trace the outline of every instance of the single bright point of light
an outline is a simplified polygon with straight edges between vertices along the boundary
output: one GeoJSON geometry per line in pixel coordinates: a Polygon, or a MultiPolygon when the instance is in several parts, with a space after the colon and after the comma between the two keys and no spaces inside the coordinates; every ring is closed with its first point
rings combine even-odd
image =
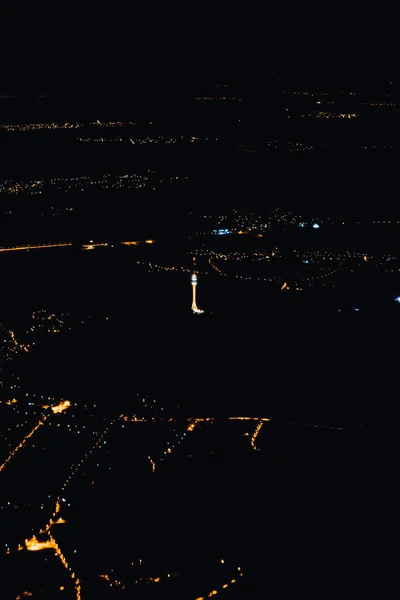
{"type": "Polygon", "coordinates": [[[400,296],[399,296],[395,298],[395,301],[398,303],[400,303],[400,296]]]}
{"type": "Polygon", "coordinates": [[[315,229],[319,229],[320,227],[320,225],[316,223],[314,224],[313,225],[314,230],[315,229]]]}

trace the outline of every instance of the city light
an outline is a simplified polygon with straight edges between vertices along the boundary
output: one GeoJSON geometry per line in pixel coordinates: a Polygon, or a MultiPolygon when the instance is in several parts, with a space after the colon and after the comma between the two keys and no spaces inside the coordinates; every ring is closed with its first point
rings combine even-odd
{"type": "Polygon", "coordinates": [[[193,273],[191,277],[192,291],[192,312],[197,315],[205,313],[204,312],[204,310],[199,309],[197,305],[197,288],[198,278],[196,273],[193,273]]]}

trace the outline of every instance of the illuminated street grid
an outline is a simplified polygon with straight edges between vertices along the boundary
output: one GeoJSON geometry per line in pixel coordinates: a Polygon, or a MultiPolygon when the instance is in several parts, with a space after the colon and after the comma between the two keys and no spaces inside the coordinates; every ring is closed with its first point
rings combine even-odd
{"type": "MultiPolygon", "coordinates": [[[[373,253],[366,249],[354,250],[302,249],[294,247],[264,247],[260,245],[263,238],[268,242],[268,234],[276,228],[281,228],[285,231],[292,228],[307,231],[317,230],[327,225],[345,226],[349,223],[343,221],[335,222],[330,219],[314,218],[308,219],[277,207],[264,217],[249,213],[234,212],[235,225],[229,229],[223,227],[228,216],[222,215],[213,219],[220,229],[209,229],[192,236],[192,240],[207,238],[207,242],[189,252],[190,256],[198,259],[199,275],[217,275],[242,281],[263,282],[274,284],[285,292],[295,291],[299,292],[316,284],[336,287],[336,281],[333,276],[343,271],[352,274],[360,272],[400,273],[400,257],[394,253],[373,253]],[[218,251],[214,249],[213,236],[233,239],[237,236],[251,236],[255,243],[251,250],[243,251],[218,251]]],[[[175,272],[190,273],[185,258],[181,264],[165,265],[152,261],[139,263],[147,268],[150,273],[165,272],[175,272]]],[[[398,226],[400,222],[393,220],[373,220],[369,224],[398,226]]],[[[210,220],[213,218],[205,215],[199,219],[210,220]]]]}
{"type": "MultiPolygon", "coordinates": [[[[94,189],[108,190],[127,189],[138,189],[143,188],[150,178],[150,175],[127,174],[119,175],[105,174],[105,175],[94,177],[86,176],[74,177],[56,178],[15,182],[8,180],[0,184],[0,194],[14,195],[21,194],[28,194],[30,195],[41,194],[48,191],[58,191],[67,193],[73,191],[90,191],[94,189]]],[[[187,180],[187,177],[174,176],[166,179],[159,179],[160,183],[169,183],[187,180]]],[[[153,176],[155,171],[149,171],[153,176]]]]}
{"type": "MultiPolygon", "coordinates": [[[[352,273],[363,267],[365,262],[370,262],[376,269],[381,268],[384,273],[400,272],[398,257],[390,255],[378,256],[367,256],[362,253],[355,253],[335,254],[331,252],[320,251],[301,253],[295,250],[292,251],[292,256],[299,260],[299,266],[304,271],[304,275],[290,282],[290,286],[286,280],[287,276],[283,274],[273,275],[251,275],[246,270],[246,262],[258,262],[263,261],[273,264],[273,257],[267,256],[262,257],[261,253],[246,255],[241,253],[224,254],[202,249],[192,253],[197,257],[208,256],[208,269],[203,268],[199,270],[199,274],[206,276],[215,273],[223,277],[229,277],[243,281],[274,283],[278,285],[282,291],[301,291],[306,287],[310,287],[319,282],[323,281],[345,269],[352,273]],[[233,262],[235,267],[230,266],[229,272],[225,271],[226,267],[233,262]]],[[[172,272],[190,273],[190,269],[177,265],[162,265],[152,262],[137,261],[142,265],[147,267],[149,273],[172,272]]],[[[288,258],[289,254],[276,249],[274,255],[277,261],[288,258]]],[[[335,283],[323,283],[324,286],[329,285],[335,287],[335,283]]],[[[280,264],[282,271],[285,271],[284,263],[280,264]]]]}
{"type": "MultiPolygon", "coordinates": [[[[67,519],[63,515],[63,507],[69,507],[74,501],[74,492],[71,485],[79,475],[91,481],[90,460],[95,457],[97,467],[100,467],[102,452],[107,453],[111,441],[106,438],[114,429],[161,423],[170,429],[170,433],[159,453],[152,456],[142,455],[143,464],[148,463],[150,473],[156,473],[160,465],[164,464],[168,467],[171,455],[184,456],[188,449],[185,444],[189,436],[207,434],[206,425],[213,427],[222,421],[241,423],[243,427],[237,434],[249,438],[249,448],[255,453],[261,452],[263,443],[260,438],[265,427],[271,424],[271,418],[252,416],[232,416],[225,419],[210,417],[168,417],[157,401],[137,394],[135,400],[136,412],[132,414],[118,414],[113,417],[101,417],[104,424],[99,431],[99,411],[97,405],[85,406],[86,417],[83,422],[79,416],[79,406],[65,399],[42,396],[30,396],[23,390],[18,377],[14,376],[2,384],[0,405],[14,417],[14,426],[10,426],[6,417],[0,421],[0,438],[6,440],[6,447],[1,456],[0,477],[7,470],[12,471],[16,456],[35,448],[35,440],[39,430],[48,431],[61,427],[74,436],[81,434],[83,429],[88,429],[85,440],[91,439],[79,460],[72,461],[58,490],[49,495],[45,505],[38,507],[42,516],[37,524],[26,532],[25,538],[16,543],[5,542],[3,553],[10,558],[20,552],[38,552],[51,550],[64,567],[66,578],[59,581],[58,590],[72,592],[77,600],[85,599],[85,581],[79,574],[73,551],[61,548],[54,529],[61,525],[68,527],[67,519]],[[10,435],[16,440],[12,445],[9,439],[10,435]],[[25,432],[18,433],[21,427],[25,432]]],[[[33,338],[30,347],[34,346],[40,335],[47,335],[65,328],[70,329],[69,316],[65,314],[60,315],[41,309],[32,313],[32,326],[21,333],[2,329],[1,334],[1,354],[3,366],[19,352],[26,350],[26,344],[19,339],[33,338]]],[[[117,566],[112,566],[105,572],[98,572],[98,579],[109,587],[115,587],[127,592],[132,591],[132,582],[136,585],[162,584],[170,580],[179,580],[179,572],[159,572],[152,575],[140,575],[144,559],[129,559],[134,572],[127,582],[113,575],[117,566]]],[[[221,557],[219,564],[215,564],[215,581],[221,582],[206,591],[200,580],[192,582],[198,590],[189,600],[205,600],[218,595],[238,583],[241,578],[246,576],[241,567],[221,557]]],[[[352,428],[295,422],[293,426],[319,428],[341,431],[352,428]]],[[[24,509],[15,505],[12,499],[12,490],[8,489],[8,500],[0,509],[2,513],[24,509]]],[[[20,598],[34,593],[29,590],[20,591],[20,598]]],[[[64,455],[68,462],[69,447],[64,445],[64,455]]],[[[145,563],[152,563],[150,556],[145,563]]],[[[31,506],[27,497],[27,506],[31,506]]],[[[8,372],[12,365],[8,364],[8,372]]]]}
{"type": "MultiPolygon", "coordinates": [[[[367,262],[371,268],[380,269],[384,272],[400,272],[399,257],[390,254],[378,256],[364,253],[347,251],[343,253],[336,253],[324,250],[306,251],[293,250],[289,252],[276,248],[268,254],[260,250],[250,254],[236,252],[230,253],[219,253],[212,250],[199,249],[193,253],[196,257],[203,256],[208,257],[208,264],[214,272],[225,277],[230,276],[245,281],[261,281],[273,283],[284,284],[285,275],[258,276],[246,274],[246,265],[253,263],[267,262],[273,267],[274,261],[278,261],[278,268],[285,272],[284,260],[290,258],[296,259],[299,268],[304,272],[304,276],[292,283],[293,289],[301,292],[302,286],[310,286],[317,282],[325,279],[346,268],[351,274],[364,267],[367,262]],[[230,263],[234,263],[235,267],[226,273],[226,268],[230,263]],[[238,272],[240,268],[242,273],[238,272]]],[[[290,291],[289,286],[285,285],[284,290],[290,291]]]]}
{"type": "MultiPolygon", "coordinates": [[[[84,598],[84,585],[56,538],[53,528],[68,523],[62,516],[62,505],[69,505],[69,491],[71,482],[82,469],[93,454],[101,450],[107,442],[106,438],[111,428],[118,426],[126,427],[128,423],[154,423],[158,420],[164,420],[172,429],[171,441],[167,441],[164,450],[154,460],[149,457],[152,472],[156,471],[157,464],[166,461],[170,455],[179,451],[184,445],[187,437],[204,423],[215,421],[211,418],[164,419],[162,407],[158,407],[156,401],[138,397],[138,403],[141,408],[141,416],[121,414],[109,420],[105,428],[100,432],[95,432],[94,444],[86,450],[80,460],[72,465],[59,491],[53,498],[53,509],[47,520],[43,518],[43,526],[30,534],[14,548],[11,544],[5,543],[5,555],[11,555],[16,552],[38,552],[52,549],[66,571],[77,600],[84,598]],[[186,426],[181,427],[186,421],[186,426]]],[[[73,422],[75,407],[67,400],[61,399],[57,402],[53,398],[49,403],[40,405],[41,413],[39,419],[20,440],[16,446],[10,449],[0,465],[0,472],[12,468],[13,460],[18,452],[29,451],[29,446],[38,430],[43,427],[60,427],[62,421],[69,429],[83,426],[73,422]],[[48,424],[49,415],[60,415],[60,419],[48,424]],[[66,418],[71,422],[66,425],[66,418]]],[[[227,575],[225,583],[196,598],[203,598],[211,597],[237,583],[243,575],[241,567],[230,565],[221,557],[220,566],[227,575]]],[[[243,417],[231,417],[231,420],[257,423],[257,427],[251,438],[252,450],[257,450],[255,443],[263,425],[270,422],[269,418],[243,417]]],[[[137,576],[135,584],[161,583],[165,580],[177,578],[178,573],[167,573],[149,577],[137,576]]],[[[64,322],[54,314],[41,310],[32,314],[32,321],[39,321],[40,325],[47,321],[57,321],[61,326],[64,322]]],[[[119,587],[123,590],[130,587],[112,577],[113,567],[106,573],[99,573],[98,577],[111,586],[119,587]]],[[[18,412],[19,399],[0,401],[18,412]]],[[[21,349],[14,332],[9,332],[12,345],[21,349]]],[[[1,511],[13,508],[11,499],[6,506],[0,506],[1,511]]],[[[67,590],[66,581],[60,581],[59,591],[67,590]]],[[[21,592],[21,597],[33,594],[28,590],[21,592]]],[[[26,333],[36,332],[34,325],[26,333]]],[[[38,401],[28,403],[36,408],[38,401]]],[[[23,419],[22,413],[27,414],[24,406],[20,411],[23,419]]],[[[3,397],[7,394],[7,390],[3,388],[3,397]]],[[[139,567],[144,563],[140,558],[139,567]]],[[[16,393],[10,389],[9,393],[16,393]]],[[[25,399],[21,404],[26,403],[25,399]]]]}

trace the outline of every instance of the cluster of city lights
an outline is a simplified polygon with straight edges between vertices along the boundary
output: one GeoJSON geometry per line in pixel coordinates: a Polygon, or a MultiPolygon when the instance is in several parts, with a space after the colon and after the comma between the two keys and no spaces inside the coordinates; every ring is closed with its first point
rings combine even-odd
{"type": "Polygon", "coordinates": [[[241,144],[237,144],[236,147],[242,150],[246,153],[256,153],[257,151],[257,149],[251,146],[247,145],[248,146],[241,144]]]}
{"type": "MultiPolygon", "coordinates": [[[[203,138],[192,136],[188,137],[182,136],[175,137],[171,136],[147,136],[140,138],[135,138],[109,137],[107,138],[103,137],[99,138],[89,137],[82,138],[82,137],[77,138],[78,142],[93,143],[117,143],[128,142],[134,145],[159,144],[166,144],[166,145],[182,143],[192,143],[204,140],[208,142],[208,138],[203,138]]],[[[219,137],[215,139],[218,141],[219,137]]]]}
{"type": "Polygon", "coordinates": [[[97,187],[104,190],[113,189],[139,189],[143,187],[150,178],[144,175],[132,174],[116,175],[106,174],[99,177],[82,176],[78,177],[54,178],[39,180],[32,180],[24,182],[20,182],[6,181],[0,184],[0,194],[12,195],[25,193],[30,195],[41,194],[47,191],[59,191],[63,192],[78,191],[86,191],[97,187]]]}
{"type": "Polygon", "coordinates": [[[369,106],[369,107],[378,108],[385,107],[383,108],[389,107],[393,107],[397,105],[396,102],[365,102],[362,104],[369,106]]]}
{"type": "MultiPolygon", "coordinates": [[[[314,153],[326,153],[326,151],[340,150],[341,148],[333,143],[328,144],[315,142],[312,144],[304,141],[296,140],[267,140],[262,142],[262,146],[269,151],[277,151],[282,153],[307,154],[311,152],[314,153]]],[[[347,148],[354,151],[361,150],[363,154],[367,151],[392,150],[397,147],[392,144],[386,144],[378,142],[367,144],[369,145],[353,142],[348,144],[347,148]]],[[[256,153],[257,149],[251,146],[247,146],[242,144],[237,144],[237,148],[239,148],[246,153],[256,153]]],[[[321,114],[318,118],[322,118],[321,114]]],[[[344,116],[337,118],[345,118],[344,116]]]]}
{"type": "MultiPolygon", "coordinates": [[[[278,226],[285,231],[290,227],[299,227],[306,230],[318,230],[322,227],[347,225],[348,221],[325,218],[305,218],[290,211],[285,211],[277,207],[263,217],[249,212],[233,211],[233,221],[236,225],[221,229],[228,219],[216,215],[214,223],[218,223],[219,230],[213,229],[212,217],[198,216],[210,222],[210,229],[196,235],[208,237],[208,247],[204,243],[189,254],[207,260],[201,262],[203,269],[203,275],[213,273],[243,281],[275,283],[284,291],[300,291],[315,284],[335,287],[336,280],[333,276],[344,270],[350,273],[365,269],[365,263],[369,264],[369,269],[379,269],[387,273],[397,273],[400,268],[399,257],[393,254],[367,254],[365,250],[335,252],[324,249],[312,250],[284,249],[276,247],[269,249],[253,247],[250,251],[233,252],[212,250],[213,233],[220,231],[229,232],[230,236],[246,234],[255,238],[265,238],[267,233],[278,226]],[[292,276],[290,285],[286,278],[286,261],[290,261],[292,276]],[[267,274],[253,263],[264,263],[267,274]],[[325,282],[332,277],[332,283],[325,282]]],[[[370,221],[371,224],[398,225],[398,221],[392,220],[370,221]]],[[[360,225],[359,220],[349,224],[360,225]]],[[[179,266],[170,269],[179,271],[179,266]]],[[[163,270],[158,264],[157,270],[163,270]]]]}
{"type": "MultiPolygon", "coordinates": [[[[150,576],[140,576],[132,582],[135,584],[159,584],[170,580],[177,577],[177,574],[173,573],[169,573],[161,577],[159,576],[154,577],[150,576]]],[[[112,574],[105,573],[97,576],[101,579],[107,582],[112,587],[119,587],[123,590],[127,589],[127,584],[122,582],[118,579],[115,579],[112,574]]],[[[141,568],[143,566],[143,562],[141,559],[138,564],[141,568]]],[[[132,566],[136,565],[132,562],[132,566]]],[[[111,573],[113,570],[111,568],[111,573]]]]}
{"type": "Polygon", "coordinates": [[[137,124],[133,122],[111,121],[103,121],[97,120],[92,122],[58,123],[54,122],[48,123],[37,123],[15,124],[1,124],[0,129],[3,129],[7,131],[14,131],[29,132],[49,130],[65,130],[78,129],[91,126],[110,128],[120,128],[131,127],[137,124]]]}
{"type": "Polygon", "coordinates": [[[305,115],[303,114],[302,116],[319,118],[320,119],[336,120],[341,119],[341,120],[346,119],[356,119],[360,117],[360,113],[341,113],[321,111],[313,111],[310,113],[305,115]]]}
{"type": "Polygon", "coordinates": [[[225,101],[242,102],[243,99],[239,97],[223,96],[213,96],[215,97],[207,96],[204,96],[200,97],[195,97],[194,100],[207,101],[225,101]]]}

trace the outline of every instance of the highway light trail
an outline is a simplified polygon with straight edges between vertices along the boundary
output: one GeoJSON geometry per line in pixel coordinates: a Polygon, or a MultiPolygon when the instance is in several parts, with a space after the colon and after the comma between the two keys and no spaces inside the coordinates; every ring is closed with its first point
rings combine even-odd
{"type": "Polygon", "coordinates": [[[82,249],[85,250],[92,250],[96,248],[97,247],[107,247],[108,245],[108,243],[89,243],[91,244],[86,244],[82,245],[82,249]]]}
{"type": "Polygon", "coordinates": [[[35,433],[40,427],[44,425],[46,420],[49,417],[44,416],[38,423],[22,440],[17,447],[12,450],[7,458],[0,466],[0,472],[2,472],[6,466],[12,459],[20,449],[24,447],[26,443],[35,433]]]}
{"type": "MultiPolygon", "coordinates": [[[[50,244],[32,245],[9,247],[0,247],[0,252],[27,251],[31,250],[46,249],[68,247],[72,247],[75,245],[72,243],[54,243],[50,244]]],[[[155,240],[151,239],[146,240],[128,241],[121,241],[119,244],[129,246],[136,246],[144,244],[150,245],[155,243],[155,240]]],[[[101,242],[97,243],[92,242],[79,246],[84,250],[93,250],[100,247],[108,247],[111,245],[106,242],[101,242]]]]}
{"type": "MultiPolygon", "coordinates": [[[[217,589],[212,590],[207,596],[202,596],[195,599],[196,600],[206,600],[213,597],[218,595],[226,590],[232,586],[238,583],[238,579],[234,577],[229,581],[231,582],[227,583],[226,583],[221,586],[217,589]]],[[[235,577],[243,577],[243,573],[241,567],[238,567],[237,570],[238,575],[235,577]]],[[[222,560],[221,559],[221,564],[224,565],[226,561],[222,560]]]]}
{"type": "Polygon", "coordinates": [[[141,241],[124,241],[120,243],[123,245],[130,246],[134,246],[142,244],[148,244],[150,245],[155,243],[155,240],[147,239],[149,240],[141,241]]]}
{"type": "MultiPolygon", "coordinates": [[[[0,472],[2,472],[6,466],[21,448],[25,446],[26,442],[30,439],[39,428],[44,425],[48,417],[46,414],[39,422],[22,440],[17,447],[12,450],[6,460],[0,466],[0,472]]],[[[54,407],[50,407],[53,413],[58,413],[63,412],[68,409],[71,405],[70,401],[65,401],[54,407]]]]}
{"type": "Polygon", "coordinates": [[[251,445],[254,450],[257,450],[256,441],[259,434],[264,424],[263,422],[260,422],[257,427],[252,437],[251,441],[251,445]]]}
{"type": "Polygon", "coordinates": [[[271,422],[271,419],[269,418],[249,417],[230,417],[227,419],[231,420],[250,421],[259,421],[264,423],[269,422],[271,422]]]}
{"type": "MultiPolygon", "coordinates": [[[[65,522],[64,520],[59,517],[55,521],[61,510],[61,503],[66,501],[64,497],[63,498],[68,486],[74,477],[79,471],[86,460],[88,460],[95,450],[99,448],[104,438],[109,431],[110,427],[116,423],[122,417],[119,417],[110,422],[110,423],[101,434],[98,435],[95,442],[90,450],[84,454],[84,456],[77,465],[73,466],[71,471],[64,483],[57,498],[53,513],[45,527],[40,530],[39,535],[50,531],[53,526],[65,522]]],[[[59,407],[63,405],[65,403],[61,403],[59,407]]]]}
{"type": "Polygon", "coordinates": [[[60,243],[58,244],[34,245],[21,246],[17,247],[4,248],[0,248],[0,252],[19,251],[26,250],[43,249],[47,248],[68,247],[73,246],[73,244],[71,243],[60,243]]]}

